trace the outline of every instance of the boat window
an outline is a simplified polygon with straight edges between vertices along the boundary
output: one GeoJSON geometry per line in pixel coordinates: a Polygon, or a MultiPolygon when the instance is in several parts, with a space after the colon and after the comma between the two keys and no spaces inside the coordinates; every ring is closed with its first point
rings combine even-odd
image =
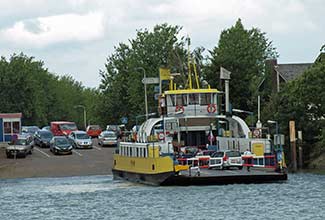
{"type": "Polygon", "coordinates": [[[174,95],[168,95],[166,98],[167,102],[167,106],[175,106],[175,100],[176,96],[174,95]]]}
{"type": "Polygon", "coordinates": [[[202,93],[201,95],[201,99],[200,104],[202,105],[206,105],[211,104],[211,93],[202,93]]]}
{"type": "Polygon", "coordinates": [[[139,148],[136,148],[136,157],[139,157],[139,148]]]}
{"type": "Polygon", "coordinates": [[[199,94],[195,93],[193,94],[189,94],[189,105],[199,104],[199,94]]]}
{"type": "Polygon", "coordinates": [[[181,95],[176,95],[176,105],[179,106],[186,106],[187,104],[187,94],[179,94],[181,95]]]}

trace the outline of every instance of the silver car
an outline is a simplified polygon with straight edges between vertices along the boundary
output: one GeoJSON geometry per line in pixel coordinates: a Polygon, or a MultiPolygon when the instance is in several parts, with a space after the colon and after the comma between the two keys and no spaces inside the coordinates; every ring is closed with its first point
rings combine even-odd
{"type": "Polygon", "coordinates": [[[102,146],[116,146],[118,141],[117,142],[117,137],[115,132],[113,131],[105,131],[101,132],[101,133],[98,138],[98,144],[102,146]]]}
{"type": "Polygon", "coordinates": [[[72,146],[75,148],[92,148],[93,146],[93,144],[90,136],[84,131],[72,131],[68,137],[71,142],[72,146]]]}
{"type": "Polygon", "coordinates": [[[18,135],[6,148],[6,152],[7,158],[16,157],[25,157],[29,154],[32,154],[33,147],[34,143],[33,138],[31,135],[18,135]]]}

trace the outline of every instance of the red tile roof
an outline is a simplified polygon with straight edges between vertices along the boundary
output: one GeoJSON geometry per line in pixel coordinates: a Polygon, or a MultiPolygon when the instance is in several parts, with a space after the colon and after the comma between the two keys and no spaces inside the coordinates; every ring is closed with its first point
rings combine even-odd
{"type": "Polygon", "coordinates": [[[0,113],[0,118],[22,118],[22,113],[0,113]]]}

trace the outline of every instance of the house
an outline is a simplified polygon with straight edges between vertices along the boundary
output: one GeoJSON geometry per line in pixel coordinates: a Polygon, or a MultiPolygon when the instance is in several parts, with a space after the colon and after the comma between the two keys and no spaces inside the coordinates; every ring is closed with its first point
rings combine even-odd
{"type": "MultiPolygon", "coordinates": [[[[278,64],[276,59],[271,59],[266,61],[266,67],[270,72],[270,78],[273,92],[279,92],[281,87],[281,83],[286,83],[293,80],[297,78],[301,75],[310,67],[315,63],[298,63],[282,64],[278,64]]],[[[323,52],[316,58],[315,62],[325,62],[325,53],[323,52]]],[[[259,86],[260,88],[264,83],[264,79],[259,86]]]]}
{"type": "Polygon", "coordinates": [[[21,123],[22,113],[0,113],[0,142],[7,142],[11,141],[13,134],[19,134],[21,131],[21,123]]]}

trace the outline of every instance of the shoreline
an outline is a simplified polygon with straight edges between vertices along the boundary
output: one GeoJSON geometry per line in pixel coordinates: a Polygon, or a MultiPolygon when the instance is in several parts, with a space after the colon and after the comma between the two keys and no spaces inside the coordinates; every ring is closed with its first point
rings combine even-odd
{"type": "Polygon", "coordinates": [[[115,148],[104,148],[94,145],[94,149],[75,149],[72,155],[55,155],[50,152],[48,148],[42,148],[34,147],[33,153],[25,158],[9,159],[6,157],[5,148],[0,147],[0,179],[36,178],[47,177],[51,178],[54,177],[87,176],[94,175],[112,175],[112,171],[113,159],[112,154],[115,148]]]}

